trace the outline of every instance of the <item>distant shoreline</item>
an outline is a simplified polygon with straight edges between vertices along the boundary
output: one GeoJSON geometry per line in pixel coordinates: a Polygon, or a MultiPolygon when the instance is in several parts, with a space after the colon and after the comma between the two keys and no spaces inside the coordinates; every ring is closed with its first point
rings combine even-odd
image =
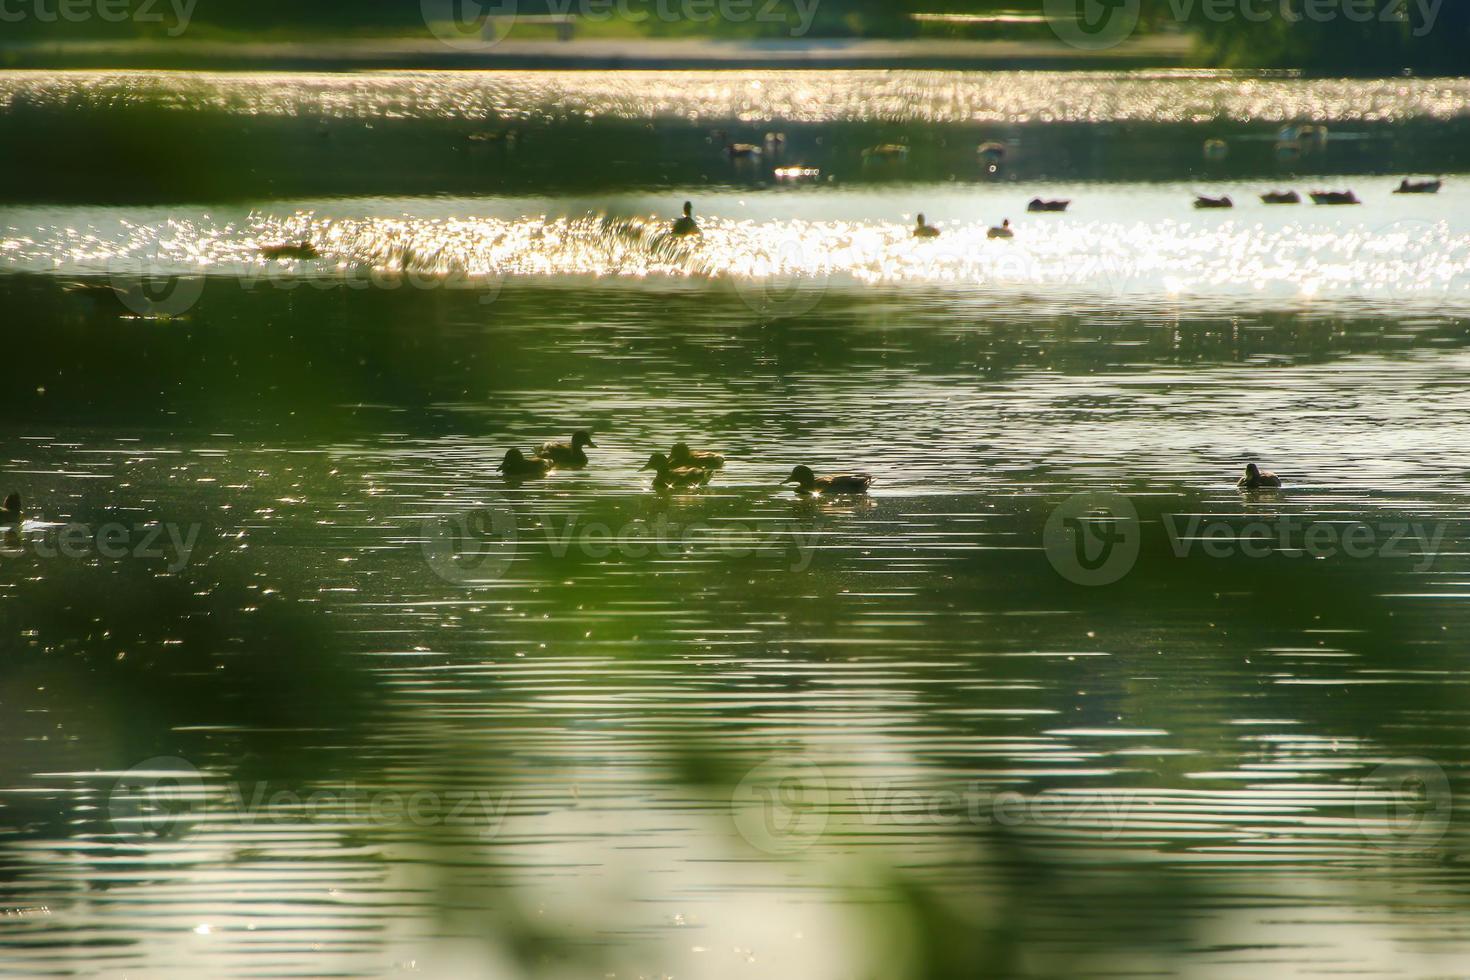
{"type": "Polygon", "coordinates": [[[510,40],[468,48],[445,44],[431,38],[266,42],[191,41],[103,41],[0,43],[0,69],[71,69],[353,72],[374,70],[559,69],[565,70],[816,69],[1043,70],[1117,70],[1191,68],[1191,38],[1177,34],[1145,35],[1105,50],[1083,50],[1058,41],[814,39],[801,40],[579,39],[570,41],[510,40]]]}

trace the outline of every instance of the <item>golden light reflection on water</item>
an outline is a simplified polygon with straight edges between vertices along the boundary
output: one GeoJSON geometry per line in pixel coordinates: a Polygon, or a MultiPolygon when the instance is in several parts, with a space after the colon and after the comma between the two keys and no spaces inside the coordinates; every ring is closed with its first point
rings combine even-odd
{"type": "Polygon", "coordinates": [[[850,121],[943,123],[1271,121],[1296,120],[1390,122],[1413,118],[1451,119],[1470,113],[1470,80],[1459,78],[1310,79],[1225,72],[1108,73],[1104,72],[776,71],[746,72],[733,84],[728,73],[713,71],[479,71],[389,72],[360,74],[123,72],[0,72],[0,110],[23,100],[102,106],[151,103],[179,112],[217,111],[269,116],[319,115],[325,118],[383,118],[533,120],[660,119],[811,123],[850,121]]]}
{"type": "Polygon", "coordinates": [[[1228,217],[1190,215],[1183,194],[1124,186],[1094,189],[1076,216],[1014,216],[1015,239],[989,238],[1001,206],[948,191],[906,190],[904,201],[936,200],[941,238],[922,240],[911,237],[912,212],[874,218],[876,195],[827,193],[817,200],[818,218],[791,217],[800,196],[747,203],[733,198],[705,198],[700,236],[673,237],[667,218],[656,214],[613,213],[538,213],[517,202],[434,201],[340,202],[229,213],[195,209],[17,209],[0,213],[0,252],[12,268],[66,275],[232,275],[248,282],[354,278],[397,286],[492,288],[514,280],[729,282],[757,301],[867,286],[934,286],[995,295],[1038,294],[1058,302],[1072,296],[1102,303],[1237,302],[1261,308],[1342,303],[1361,310],[1409,304],[1455,310],[1470,306],[1470,228],[1448,211],[1376,206],[1335,213],[1238,210],[1228,217]],[[309,241],[320,254],[316,259],[266,259],[263,247],[309,241]]]}

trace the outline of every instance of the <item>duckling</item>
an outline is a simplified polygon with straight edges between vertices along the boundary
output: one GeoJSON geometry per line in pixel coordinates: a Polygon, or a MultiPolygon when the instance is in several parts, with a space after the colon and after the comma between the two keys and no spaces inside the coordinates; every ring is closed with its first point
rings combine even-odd
{"type": "Polygon", "coordinates": [[[1352,190],[1347,191],[1309,192],[1314,204],[1321,205],[1356,205],[1361,203],[1352,190]]]}
{"type": "Polygon", "coordinates": [[[754,144],[740,143],[728,143],[725,148],[726,154],[732,159],[752,159],[760,157],[763,152],[762,147],[754,144]]]}
{"type": "Polygon", "coordinates": [[[510,448],[506,453],[502,462],[495,468],[508,478],[513,477],[542,477],[553,467],[549,461],[538,456],[525,457],[518,448],[510,448]]]}
{"type": "Polygon", "coordinates": [[[259,250],[261,255],[268,259],[314,259],[319,257],[319,252],[310,241],[303,241],[280,243],[262,246],[259,250]]]}
{"type": "Polygon", "coordinates": [[[679,236],[697,235],[702,234],[692,215],[692,202],[686,201],[683,206],[683,216],[675,220],[672,227],[672,235],[679,236]]]}
{"type": "Polygon", "coordinates": [[[704,469],[716,469],[723,468],[725,464],[725,457],[719,453],[707,451],[692,451],[687,443],[679,442],[672,447],[668,459],[671,466],[675,468],[685,468],[694,467],[704,469]]]}
{"type": "Polygon", "coordinates": [[[992,239],[1009,239],[1015,237],[1010,225],[1009,218],[1003,220],[1002,225],[989,228],[987,232],[987,238],[992,239]]]}
{"type": "Polygon", "coordinates": [[[913,237],[918,238],[936,238],[940,236],[939,228],[926,224],[925,215],[921,213],[917,215],[916,224],[912,232],[913,237]]]}
{"type": "Polygon", "coordinates": [[[1212,197],[1204,195],[1197,195],[1193,206],[1197,209],[1228,209],[1233,208],[1233,202],[1228,195],[1217,197],[1212,197]]]}
{"type": "Polygon", "coordinates": [[[663,453],[654,452],[640,471],[654,470],[655,474],[653,484],[656,489],[700,487],[708,483],[713,475],[713,470],[695,466],[675,467],[663,453]]]}
{"type": "Polygon", "coordinates": [[[1273,191],[1262,194],[1260,198],[1264,204],[1275,205],[1298,204],[1302,201],[1300,196],[1295,190],[1283,192],[1277,191],[1273,191]]]}
{"type": "Polygon", "coordinates": [[[1404,178],[1399,186],[1393,193],[1398,194],[1435,194],[1441,189],[1442,180],[1436,179],[1421,181],[1414,181],[1404,178]]]}
{"type": "Polygon", "coordinates": [[[865,494],[873,481],[873,477],[864,473],[840,474],[817,477],[810,468],[804,465],[797,465],[788,478],[782,481],[783,485],[793,483],[797,484],[796,491],[801,494],[823,493],[828,494],[865,494]]]}
{"type": "Polygon", "coordinates": [[[0,526],[11,527],[18,527],[23,521],[21,496],[13,491],[5,499],[0,509],[0,526]]]}
{"type": "Polygon", "coordinates": [[[570,442],[547,442],[540,445],[535,455],[550,463],[555,468],[581,468],[587,465],[588,459],[582,447],[597,448],[586,430],[575,431],[570,442]]]}
{"type": "Polygon", "coordinates": [[[1260,470],[1256,463],[1248,463],[1245,469],[1245,474],[1237,483],[1237,488],[1241,490],[1276,489],[1282,486],[1281,478],[1272,472],[1260,470]]]}
{"type": "Polygon", "coordinates": [[[1054,200],[1044,200],[1040,198],[1034,198],[1028,204],[1027,208],[1028,212],[1065,212],[1071,201],[1062,199],[1054,200]]]}

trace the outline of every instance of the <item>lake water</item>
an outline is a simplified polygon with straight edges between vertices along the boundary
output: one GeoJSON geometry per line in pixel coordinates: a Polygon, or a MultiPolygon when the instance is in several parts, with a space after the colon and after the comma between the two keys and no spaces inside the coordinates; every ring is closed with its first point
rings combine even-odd
{"type": "Polygon", "coordinates": [[[29,522],[1,539],[0,974],[22,976],[798,977],[1455,975],[1468,953],[1464,630],[1470,593],[1470,225],[1465,80],[1339,81],[1247,76],[790,72],[728,78],[717,73],[260,75],[0,74],[0,136],[35,149],[0,161],[0,283],[11,344],[3,488],[22,492],[29,522]],[[590,466],[516,484],[495,472],[503,452],[590,429],[590,466]],[[707,489],[661,495],[638,466],[679,439],[729,456],[707,489]],[[876,477],[867,499],[803,498],[778,485],[796,463],[876,477]],[[1263,206],[1257,193],[1355,188],[1359,207],[1263,206]],[[1282,474],[1280,494],[1239,494],[1233,484],[1248,460],[1282,474]],[[1283,156],[1282,126],[1326,122],[1328,139],[1283,156]],[[311,239],[319,259],[263,260],[261,245],[311,239]],[[696,241],[664,234],[686,198],[705,229],[696,241]],[[720,146],[779,133],[757,161],[730,161],[720,146]],[[1436,197],[1389,193],[1412,174],[1447,176],[1436,197]],[[903,162],[863,163],[864,147],[908,144],[903,162]],[[1072,198],[1068,214],[1025,214],[1033,196],[1072,198]],[[782,185],[775,165],[821,169],[815,182],[782,185]],[[1194,211],[1196,193],[1232,195],[1231,212],[1194,211]],[[974,150],[985,139],[1009,147],[995,174],[974,150]],[[906,234],[919,211],[944,231],[930,242],[906,234]],[[1205,138],[1228,140],[1225,160],[1204,159],[1205,138]],[[985,237],[1008,216],[1015,239],[985,237]]]}

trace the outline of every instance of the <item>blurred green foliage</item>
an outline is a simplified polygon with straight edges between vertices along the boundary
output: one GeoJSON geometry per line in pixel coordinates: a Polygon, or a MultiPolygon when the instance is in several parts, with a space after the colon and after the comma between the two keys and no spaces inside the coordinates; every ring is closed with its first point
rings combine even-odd
{"type": "MultiPolygon", "coordinates": [[[[1470,5],[1433,0],[1134,0],[1140,20],[1136,33],[1188,31],[1195,37],[1201,65],[1254,68],[1280,67],[1348,74],[1380,74],[1406,70],[1427,74],[1462,74],[1470,35],[1470,5]]],[[[746,16],[723,16],[717,4],[700,0],[696,9],[688,0],[503,0],[487,5],[472,0],[434,0],[444,8],[443,18],[474,22],[484,13],[513,11],[524,17],[567,11],[581,15],[580,36],[845,37],[956,37],[1056,41],[1039,16],[1055,12],[1036,0],[763,0],[739,8],[746,16]],[[917,22],[912,15],[919,14],[1022,15],[989,22],[917,22]]],[[[193,0],[111,2],[106,18],[89,0],[74,0],[64,13],[56,0],[22,0],[5,8],[3,35],[6,41],[111,39],[270,40],[374,36],[428,36],[435,6],[382,0],[304,4],[282,0],[193,0]]],[[[1079,16],[1094,22],[1105,16],[1128,16],[1130,0],[1074,0],[1079,16]]],[[[546,29],[522,22],[517,36],[542,36],[546,29]]]]}

